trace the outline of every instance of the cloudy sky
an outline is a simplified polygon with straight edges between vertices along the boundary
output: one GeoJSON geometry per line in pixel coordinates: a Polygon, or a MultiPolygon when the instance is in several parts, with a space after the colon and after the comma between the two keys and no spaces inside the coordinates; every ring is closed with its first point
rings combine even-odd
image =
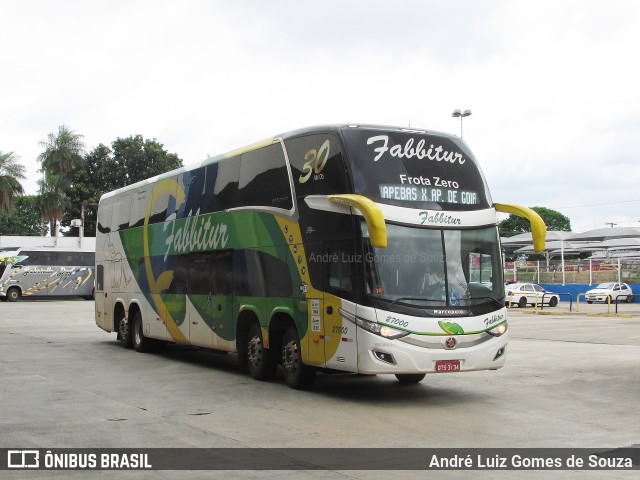
{"type": "Polygon", "coordinates": [[[472,115],[464,119],[464,136],[484,169],[495,201],[557,209],[570,218],[574,232],[603,227],[607,222],[640,227],[640,2],[633,0],[505,0],[363,0],[315,1],[285,0],[152,0],[0,1],[0,61],[0,152],[14,151],[29,174],[23,186],[30,195],[37,192],[39,142],[63,124],[83,135],[88,149],[135,133],[157,140],[189,164],[275,134],[305,126],[329,123],[368,123],[411,126],[460,134],[460,121],[451,117],[452,109],[472,109],[472,115]]]}

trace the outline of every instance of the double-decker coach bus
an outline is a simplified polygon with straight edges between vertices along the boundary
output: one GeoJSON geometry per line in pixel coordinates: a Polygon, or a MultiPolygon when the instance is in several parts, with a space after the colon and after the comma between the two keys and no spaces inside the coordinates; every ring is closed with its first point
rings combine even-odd
{"type": "Polygon", "coordinates": [[[538,248],[542,248],[546,229],[539,216],[529,209],[507,204],[493,204],[483,175],[471,151],[461,139],[444,133],[385,127],[344,125],[297,130],[103,195],[99,204],[96,255],[96,323],[107,332],[116,332],[123,345],[144,352],[165,341],[236,353],[255,379],[271,379],[280,364],[287,384],[296,389],[310,386],[318,370],[395,375],[400,382],[417,383],[428,373],[499,369],[505,362],[507,339],[505,297],[496,210],[529,217],[538,248]]]}
{"type": "Polygon", "coordinates": [[[44,247],[24,248],[16,247],[0,251],[0,300],[15,302],[22,297],[65,296],[76,296],[88,299],[93,298],[95,253],[92,251],[69,248],[44,247]]]}

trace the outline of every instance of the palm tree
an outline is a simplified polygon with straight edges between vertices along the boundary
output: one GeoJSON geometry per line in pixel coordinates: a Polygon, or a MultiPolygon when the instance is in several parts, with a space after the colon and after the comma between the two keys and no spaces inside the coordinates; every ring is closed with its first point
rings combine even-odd
{"type": "Polygon", "coordinates": [[[82,140],[83,136],[63,125],[58,128],[58,134],[49,133],[46,141],[41,141],[40,145],[45,149],[38,157],[44,173],[44,177],[40,183],[40,206],[42,217],[51,224],[51,233],[56,237],[58,236],[58,219],[62,218],[68,202],[64,190],[70,185],[74,170],[82,166],[85,146],[82,140]]]}
{"type": "Polygon", "coordinates": [[[4,212],[8,213],[12,210],[14,196],[24,193],[23,188],[18,179],[25,179],[25,167],[18,162],[18,157],[15,156],[13,152],[4,153],[0,151],[0,212],[4,212]]]}
{"type": "Polygon", "coordinates": [[[54,237],[58,237],[58,219],[62,218],[67,206],[68,200],[64,192],[64,187],[67,180],[58,176],[50,174],[42,180],[38,181],[40,187],[38,199],[38,207],[44,221],[48,222],[50,226],[50,231],[54,237]]]}
{"type": "Polygon", "coordinates": [[[84,152],[85,146],[82,140],[83,136],[63,125],[58,128],[58,134],[49,133],[46,141],[41,141],[40,145],[45,149],[38,157],[45,175],[51,174],[60,176],[64,178],[70,178],[74,170],[82,165],[82,156],[84,152]]]}

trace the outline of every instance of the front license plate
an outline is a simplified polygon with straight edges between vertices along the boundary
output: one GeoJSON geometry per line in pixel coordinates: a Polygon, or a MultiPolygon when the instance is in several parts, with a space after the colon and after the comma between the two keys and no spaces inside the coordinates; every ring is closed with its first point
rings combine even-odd
{"type": "Polygon", "coordinates": [[[436,361],[435,370],[437,373],[452,372],[460,371],[460,360],[447,360],[445,361],[436,361]]]}

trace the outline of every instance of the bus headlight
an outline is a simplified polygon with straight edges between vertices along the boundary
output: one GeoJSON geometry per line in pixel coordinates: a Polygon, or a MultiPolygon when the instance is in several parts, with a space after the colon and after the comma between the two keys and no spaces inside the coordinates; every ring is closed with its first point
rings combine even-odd
{"type": "Polygon", "coordinates": [[[409,335],[409,332],[398,330],[394,328],[379,324],[375,322],[371,322],[357,317],[355,319],[357,325],[366,330],[370,332],[388,339],[395,339],[403,337],[409,335]]]}
{"type": "Polygon", "coordinates": [[[352,314],[340,309],[340,313],[346,318],[365,330],[388,339],[397,339],[409,335],[410,332],[399,330],[385,325],[381,325],[376,322],[365,320],[352,314]]]}
{"type": "Polygon", "coordinates": [[[380,329],[379,335],[389,339],[395,339],[403,337],[409,335],[409,332],[399,330],[386,326],[382,326],[380,329]]]}
{"type": "Polygon", "coordinates": [[[507,332],[507,324],[508,323],[504,322],[487,331],[489,334],[497,337],[501,336],[507,332]]]}

